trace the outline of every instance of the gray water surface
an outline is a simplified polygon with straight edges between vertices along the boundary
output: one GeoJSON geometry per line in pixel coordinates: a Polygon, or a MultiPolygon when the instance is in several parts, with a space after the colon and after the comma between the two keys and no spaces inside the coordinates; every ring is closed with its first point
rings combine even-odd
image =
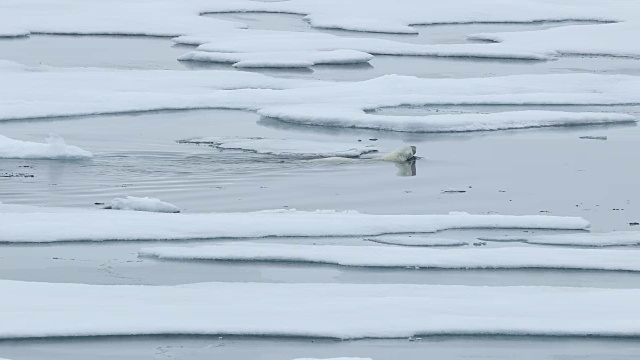
{"type": "Polygon", "coordinates": [[[163,359],[185,359],[290,360],[300,358],[370,357],[376,360],[421,360],[426,359],[449,360],[486,359],[505,360],[509,359],[532,360],[633,360],[640,352],[640,342],[634,339],[589,339],[544,337],[540,338],[486,337],[465,338],[453,337],[438,337],[424,338],[418,341],[403,340],[367,340],[349,341],[310,339],[213,337],[127,337],[6,341],[0,341],[0,350],[5,356],[20,360],[47,360],[51,359],[80,360],[90,359],[95,360],[119,359],[126,360],[163,359]]]}

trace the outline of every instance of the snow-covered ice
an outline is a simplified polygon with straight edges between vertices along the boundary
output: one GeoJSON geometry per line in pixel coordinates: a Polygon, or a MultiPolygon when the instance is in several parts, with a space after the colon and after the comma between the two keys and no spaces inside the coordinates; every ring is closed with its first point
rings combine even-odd
{"type": "Polygon", "coordinates": [[[178,141],[181,143],[186,143],[208,145],[221,149],[250,151],[256,153],[306,159],[333,157],[338,157],[355,158],[365,154],[377,152],[378,150],[375,146],[356,143],[316,141],[309,140],[287,139],[261,138],[208,137],[204,137],[178,141]]]}
{"type": "Polygon", "coordinates": [[[0,338],[7,338],[162,334],[171,335],[246,335],[357,338],[405,338],[416,335],[507,335],[580,336],[640,336],[639,289],[609,289],[554,287],[486,287],[422,285],[300,284],[209,283],[178,286],[115,286],[2,281],[0,286],[0,338]]]}
{"type": "MultiPolygon", "coordinates": [[[[497,42],[493,44],[483,44],[498,51],[530,51],[534,53],[546,54],[550,57],[556,57],[564,55],[610,56],[640,58],[640,47],[633,39],[634,34],[640,32],[640,17],[636,15],[632,22],[626,22],[610,24],[571,26],[535,31],[475,34],[469,38],[473,39],[497,42]]],[[[628,11],[638,13],[640,9],[640,5],[636,4],[628,7],[628,11]]],[[[607,4],[608,8],[617,6],[607,4]]]]}
{"type": "Polygon", "coordinates": [[[244,25],[235,22],[211,19],[200,16],[210,2],[205,0],[191,0],[187,1],[171,0],[159,2],[146,0],[133,1],[117,0],[106,2],[95,0],[82,1],[68,0],[47,1],[43,0],[9,0],[0,2],[0,36],[10,36],[36,34],[126,35],[175,36],[193,33],[211,33],[244,27],[244,25]]]}
{"type": "Polygon", "coordinates": [[[122,210],[143,211],[147,212],[170,213],[179,213],[180,209],[174,205],[160,200],[156,198],[127,196],[126,198],[114,198],[105,209],[122,210]]]}
{"type": "MultiPolygon", "coordinates": [[[[632,37],[640,28],[640,5],[635,2],[620,0],[586,3],[574,0],[564,0],[552,2],[537,0],[495,0],[479,2],[471,0],[453,0],[437,6],[418,0],[383,1],[373,4],[369,1],[359,0],[346,3],[339,1],[298,0],[273,2],[255,1],[221,0],[213,2],[204,0],[167,0],[160,3],[146,0],[136,1],[113,0],[108,3],[95,0],[84,1],[60,0],[53,2],[40,0],[5,0],[0,5],[0,36],[25,36],[31,34],[77,34],[183,36],[199,37],[216,48],[216,52],[255,53],[251,56],[258,63],[285,66],[285,55],[267,54],[267,52],[304,51],[316,58],[319,51],[336,50],[359,51],[375,54],[490,57],[529,59],[546,59],[563,54],[589,54],[625,56],[640,56],[640,48],[632,37]],[[248,12],[292,13],[306,15],[305,20],[317,28],[333,28],[360,31],[414,34],[419,31],[411,25],[466,23],[522,23],[565,20],[600,22],[604,24],[571,26],[539,31],[492,34],[478,34],[475,38],[495,40],[502,43],[434,45],[410,44],[397,41],[366,38],[352,38],[327,34],[289,34],[245,29],[245,24],[200,16],[209,12],[248,12]],[[240,47],[244,50],[230,50],[229,45],[235,48],[240,47]]],[[[292,64],[302,65],[299,58],[292,64]]]]}
{"type": "Polygon", "coordinates": [[[0,204],[0,242],[41,242],[74,241],[199,239],[210,238],[254,238],[274,236],[284,237],[341,236],[368,236],[398,233],[430,233],[448,229],[503,228],[515,228],[577,230],[587,229],[590,225],[585,219],[573,217],[541,216],[473,215],[465,213],[454,213],[447,215],[372,215],[355,212],[278,210],[244,213],[174,214],[86,209],[51,208],[0,204]]]}
{"type": "Polygon", "coordinates": [[[22,71],[4,72],[0,88],[0,120],[98,114],[137,111],[219,108],[254,110],[263,116],[299,124],[376,129],[413,132],[443,132],[516,129],[531,127],[600,124],[633,122],[638,120],[627,114],[595,112],[591,113],[530,110],[483,114],[457,114],[414,116],[385,116],[366,112],[383,107],[444,104],[453,105],[476,104],[551,105],[607,105],[640,103],[640,78],[635,76],[582,74],[550,75],[528,75],[467,79],[424,79],[401,76],[386,76],[362,82],[329,82],[271,78],[260,74],[225,71],[202,71],[198,72],[168,71],[64,70],[48,69],[35,72],[22,71]]]}
{"type": "MultiPolygon", "coordinates": [[[[305,34],[292,41],[265,41],[279,51],[286,49],[303,48],[308,50],[351,49],[378,54],[485,57],[496,57],[520,59],[548,59],[562,55],[583,55],[640,56],[640,49],[633,37],[640,30],[640,4],[622,0],[596,3],[567,0],[553,2],[524,0],[509,1],[499,0],[488,1],[456,0],[434,6],[419,0],[385,1],[374,4],[365,0],[352,1],[347,4],[338,0],[325,1],[309,0],[293,0],[284,2],[261,2],[247,1],[218,5],[221,10],[281,12],[303,14],[312,26],[360,31],[400,33],[410,34],[419,32],[410,25],[466,23],[518,23],[568,20],[598,22],[601,24],[565,26],[546,30],[473,35],[471,39],[489,40],[500,43],[425,45],[409,45],[396,41],[388,41],[385,46],[376,39],[347,39],[337,36],[330,38],[305,34]]],[[[242,31],[238,31],[228,38],[233,40],[235,49],[250,48],[256,44],[242,31]]],[[[217,47],[218,41],[212,39],[212,51],[230,51],[226,42],[217,47]]]]}
{"type": "Polygon", "coordinates": [[[520,236],[488,237],[480,237],[479,240],[487,241],[508,242],[520,242],[532,244],[545,245],[596,247],[631,246],[635,246],[640,245],[640,232],[628,231],[613,231],[615,232],[597,233],[558,234],[554,235],[542,235],[527,237],[520,236]]]}
{"type": "Polygon", "coordinates": [[[282,121],[298,124],[350,128],[357,128],[406,132],[425,132],[429,133],[482,131],[533,128],[538,127],[565,126],[595,124],[608,124],[635,121],[635,117],[626,114],[602,113],[565,112],[557,111],[520,111],[483,114],[453,114],[418,116],[401,116],[368,114],[361,111],[349,111],[351,109],[322,107],[322,111],[318,111],[320,106],[290,106],[285,106],[264,108],[258,111],[261,116],[278,119],[282,121]]]}
{"type": "Polygon", "coordinates": [[[364,52],[352,50],[331,50],[329,51],[317,51],[313,52],[309,51],[273,52],[227,53],[214,52],[196,51],[188,53],[178,58],[178,60],[185,61],[194,61],[224,63],[231,63],[234,67],[241,68],[301,68],[310,67],[316,65],[326,65],[355,64],[366,63],[371,60],[374,56],[364,52]]]}
{"type": "Polygon", "coordinates": [[[13,72],[22,71],[28,68],[24,65],[20,64],[16,62],[5,60],[0,60],[0,72],[13,72]]]}
{"type": "Polygon", "coordinates": [[[39,143],[12,139],[0,134],[0,158],[27,159],[69,160],[84,159],[88,159],[93,156],[91,152],[82,149],[76,146],[66,144],[64,140],[61,136],[54,134],[50,134],[48,138],[46,139],[47,143],[39,143]]]}
{"type": "Polygon", "coordinates": [[[594,247],[621,246],[629,246],[640,245],[640,232],[626,231],[615,231],[617,232],[599,233],[567,234],[534,236],[536,237],[527,238],[526,242],[534,244],[553,245],[583,246],[594,247]]]}
{"type": "Polygon", "coordinates": [[[575,20],[618,21],[634,19],[640,16],[624,12],[635,8],[635,4],[619,0],[605,3],[586,3],[574,0],[562,0],[553,2],[530,0],[488,0],[481,3],[471,0],[454,0],[436,5],[419,0],[379,1],[374,3],[366,0],[356,0],[346,3],[339,0],[320,1],[316,0],[292,0],[284,2],[239,1],[214,3],[209,6],[209,12],[257,12],[290,13],[306,15],[305,19],[313,26],[321,28],[334,28],[358,31],[416,34],[418,31],[410,25],[431,24],[474,23],[505,23],[575,20]]]}
{"type": "MultiPolygon", "coordinates": [[[[211,53],[210,57],[214,59],[227,58],[229,53],[233,54],[232,59],[252,58],[256,61],[274,59],[282,61],[286,60],[288,55],[294,59],[300,57],[304,53],[306,57],[321,58],[326,58],[325,53],[337,51],[362,54],[356,58],[366,58],[365,54],[369,55],[422,56],[449,57],[503,58],[526,60],[546,60],[550,58],[549,54],[522,49],[498,49],[490,44],[463,44],[441,45],[416,44],[398,41],[365,37],[361,38],[339,36],[330,34],[316,33],[282,32],[253,30],[245,30],[209,35],[181,36],[173,39],[177,44],[198,45],[198,53],[211,53]]],[[[206,55],[202,54],[201,58],[206,59],[206,55]]]]}
{"type": "Polygon", "coordinates": [[[301,245],[280,244],[235,243],[190,247],[160,247],[141,249],[141,255],[174,260],[264,261],[277,262],[298,262],[332,264],[346,266],[371,267],[409,267],[451,269],[507,269],[530,268],[630,271],[640,271],[639,255],[640,251],[632,250],[615,250],[565,249],[542,247],[530,247],[439,249],[380,246],[301,245]]]}

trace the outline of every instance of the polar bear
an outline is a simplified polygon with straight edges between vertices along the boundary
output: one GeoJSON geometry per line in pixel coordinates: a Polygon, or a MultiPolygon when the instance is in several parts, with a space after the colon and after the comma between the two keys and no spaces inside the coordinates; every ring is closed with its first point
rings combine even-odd
{"type": "Polygon", "coordinates": [[[315,159],[308,161],[316,162],[339,163],[349,163],[357,161],[385,161],[389,162],[402,163],[409,162],[415,159],[415,155],[417,151],[416,146],[403,146],[389,153],[379,157],[367,158],[359,158],[337,157],[331,157],[315,159]]]}

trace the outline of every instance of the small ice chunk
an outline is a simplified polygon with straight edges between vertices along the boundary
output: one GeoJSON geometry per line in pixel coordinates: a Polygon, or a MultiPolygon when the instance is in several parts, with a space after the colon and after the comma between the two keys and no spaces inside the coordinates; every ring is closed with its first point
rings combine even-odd
{"type": "Polygon", "coordinates": [[[156,198],[127,196],[126,198],[116,198],[112,200],[110,204],[103,208],[105,209],[122,210],[167,213],[179,213],[180,209],[174,205],[160,200],[156,198]]]}
{"type": "Polygon", "coordinates": [[[91,152],[82,149],[76,146],[71,145],[67,145],[62,137],[56,134],[50,134],[48,138],[46,139],[47,143],[39,143],[12,139],[0,134],[0,158],[27,159],[67,160],[88,159],[93,156],[91,152]]]}

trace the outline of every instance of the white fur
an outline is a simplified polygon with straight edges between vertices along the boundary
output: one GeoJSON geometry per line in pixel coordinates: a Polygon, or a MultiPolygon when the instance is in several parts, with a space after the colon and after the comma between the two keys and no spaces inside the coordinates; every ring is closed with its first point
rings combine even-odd
{"type": "Polygon", "coordinates": [[[416,146],[403,146],[386,155],[375,159],[382,161],[401,162],[405,162],[415,157],[416,151],[416,146]]]}
{"type": "Polygon", "coordinates": [[[384,161],[400,163],[404,163],[414,158],[417,150],[415,146],[403,146],[381,157],[368,159],[364,159],[341,157],[330,157],[310,160],[310,161],[317,162],[332,163],[336,164],[345,163],[349,163],[360,160],[369,160],[384,161]]]}

